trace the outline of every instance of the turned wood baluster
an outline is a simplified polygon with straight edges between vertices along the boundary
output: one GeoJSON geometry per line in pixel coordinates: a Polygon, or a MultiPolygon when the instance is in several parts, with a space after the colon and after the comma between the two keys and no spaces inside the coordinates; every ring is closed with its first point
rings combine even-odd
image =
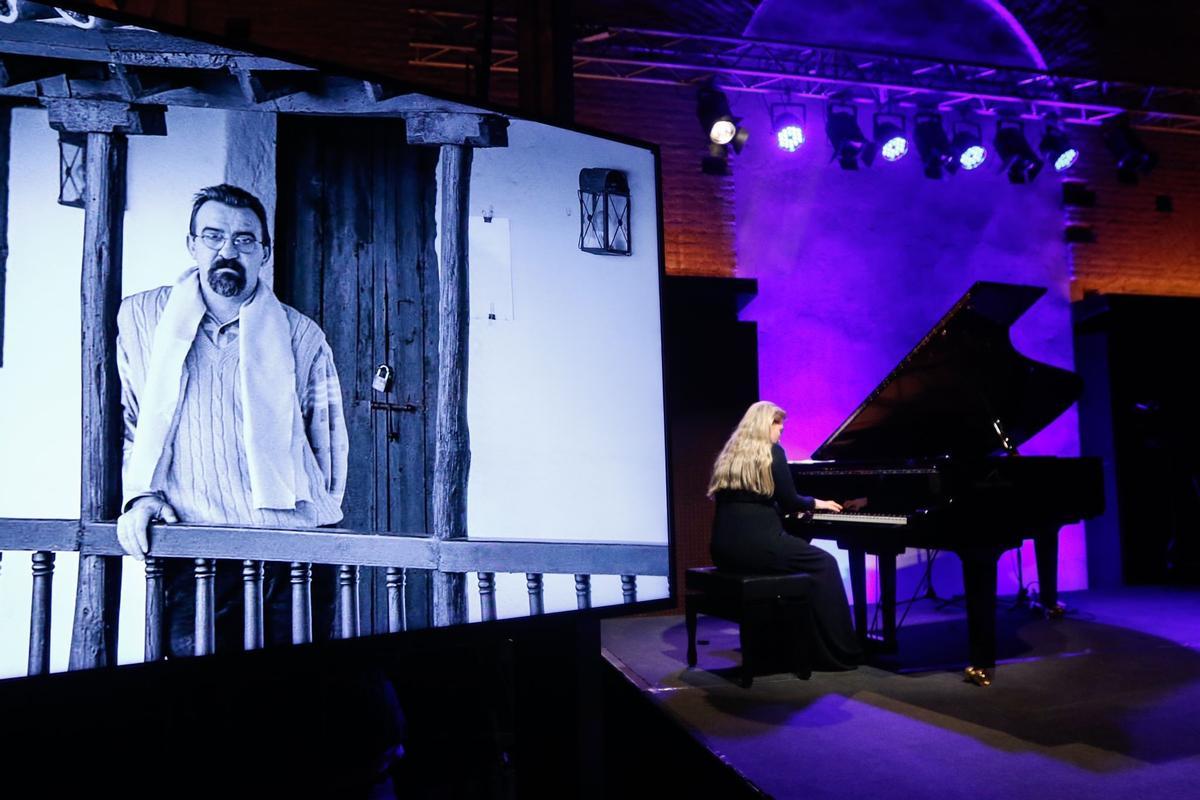
{"type": "Polygon", "coordinates": [[[50,626],[51,622],[51,601],[55,554],[47,551],[34,552],[32,559],[32,573],[33,577],[29,651],[28,658],[28,675],[43,674],[49,670],[50,626]]]}
{"type": "Polygon", "coordinates": [[[252,560],[244,560],[242,564],[244,629],[243,644],[244,650],[261,649],[264,645],[264,612],[263,585],[264,567],[262,561],[252,560]]]}
{"type": "Polygon", "coordinates": [[[312,641],[311,596],[311,563],[292,562],[290,571],[291,579],[292,644],[304,644],[312,641]]]}
{"type": "Polygon", "coordinates": [[[575,584],[577,600],[577,609],[583,609],[591,608],[591,576],[588,574],[575,574],[575,584]]]}
{"type": "Polygon", "coordinates": [[[623,602],[627,604],[637,602],[637,575],[621,575],[622,588],[623,594],[623,602]]]}
{"type": "Polygon", "coordinates": [[[544,613],[543,575],[539,573],[526,573],[527,583],[527,588],[529,596],[529,610],[531,615],[540,615],[544,613]]]}
{"type": "Polygon", "coordinates": [[[194,655],[199,656],[212,654],[215,649],[215,594],[214,590],[216,563],[213,559],[196,558],[194,562],[195,590],[194,639],[194,655]]]}
{"type": "Polygon", "coordinates": [[[481,617],[483,621],[491,621],[496,619],[495,576],[493,572],[478,572],[478,585],[481,607],[481,617]]]}
{"type": "Polygon", "coordinates": [[[405,573],[403,569],[395,567],[388,567],[386,573],[386,584],[388,619],[388,633],[397,633],[405,629],[404,604],[405,573]]]}
{"type": "Polygon", "coordinates": [[[164,571],[166,562],[162,558],[145,557],[146,594],[144,644],[144,661],[149,662],[160,660],[165,656],[163,645],[165,597],[164,571]]]}
{"type": "Polygon", "coordinates": [[[340,595],[340,623],[339,634],[341,638],[351,638],[359,636],[359,609],[358,596],[359,568],[354,565],[340,565],[338,573],[338,580],[340,595]]]}

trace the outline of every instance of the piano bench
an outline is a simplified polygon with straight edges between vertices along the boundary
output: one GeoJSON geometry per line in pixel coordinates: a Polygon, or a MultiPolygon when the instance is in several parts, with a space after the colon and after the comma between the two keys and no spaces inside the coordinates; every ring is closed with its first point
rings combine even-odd
{"type": "Polygon", "coordinates": [[[685,576],[685,610],[688,638],[687,664],[693,668],[697,662],[696,639],[697,615],[701,613],[738,623],[742,654],[741,685],[749,688],[756,674],[770,674],[778,664],[781,655],[785,669],[806,680],[811,676],[810,640],[816,633],[809,600],[814,588],[814,579],[808,574],[743,574],[707,567],[687,569],[685,576]]]}

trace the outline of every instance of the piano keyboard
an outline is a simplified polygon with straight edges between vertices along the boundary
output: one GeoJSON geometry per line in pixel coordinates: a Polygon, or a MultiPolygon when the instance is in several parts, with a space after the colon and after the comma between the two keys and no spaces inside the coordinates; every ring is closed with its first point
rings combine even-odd
{"type": "Polygon", "coordinates": [[[830,512],[813,512],[810,517],[815,521],[824,521],[844,523],[856,523],[875,524],[889,526],[900,526],[907,525],[909,521],[908,517],[900,515],[880,514],[874,514],[855,512],[834,513],[830,512]]]}

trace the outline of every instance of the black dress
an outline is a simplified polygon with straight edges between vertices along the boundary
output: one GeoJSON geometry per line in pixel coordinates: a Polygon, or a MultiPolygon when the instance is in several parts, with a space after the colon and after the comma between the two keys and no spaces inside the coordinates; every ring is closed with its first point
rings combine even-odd
{"type": "Polygon", "coordinates": [[[784,531],[782,515],[814,509],[814,498],[799,495],[796,491],[783,448],[777,444],[772,446],[772,473],[775,489],[771,497],[747,491],[721,490],[715,493],[716,508],[710,552],[717,567],[739,572],[763,574],[803,572],[814,576],[817,588],[811,601],[819,634],[813,663],[817,669],[851,669],[861,658],[861,648],[854,632],[844,587],[836,560],[830,553],[784,531]]]}

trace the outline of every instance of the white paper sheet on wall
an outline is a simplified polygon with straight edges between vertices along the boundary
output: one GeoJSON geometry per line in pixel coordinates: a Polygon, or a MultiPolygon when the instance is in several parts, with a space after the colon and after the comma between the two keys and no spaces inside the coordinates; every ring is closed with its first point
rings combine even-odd
{"type": "Polygon", "coordinates": [[[513,317],[513,292],[508,218],[492,217],[489,223],[481,216],[473,216],[469,218],[468,245],[470,292],[470,315],[472,319],[511,321],[513,317]]]}

